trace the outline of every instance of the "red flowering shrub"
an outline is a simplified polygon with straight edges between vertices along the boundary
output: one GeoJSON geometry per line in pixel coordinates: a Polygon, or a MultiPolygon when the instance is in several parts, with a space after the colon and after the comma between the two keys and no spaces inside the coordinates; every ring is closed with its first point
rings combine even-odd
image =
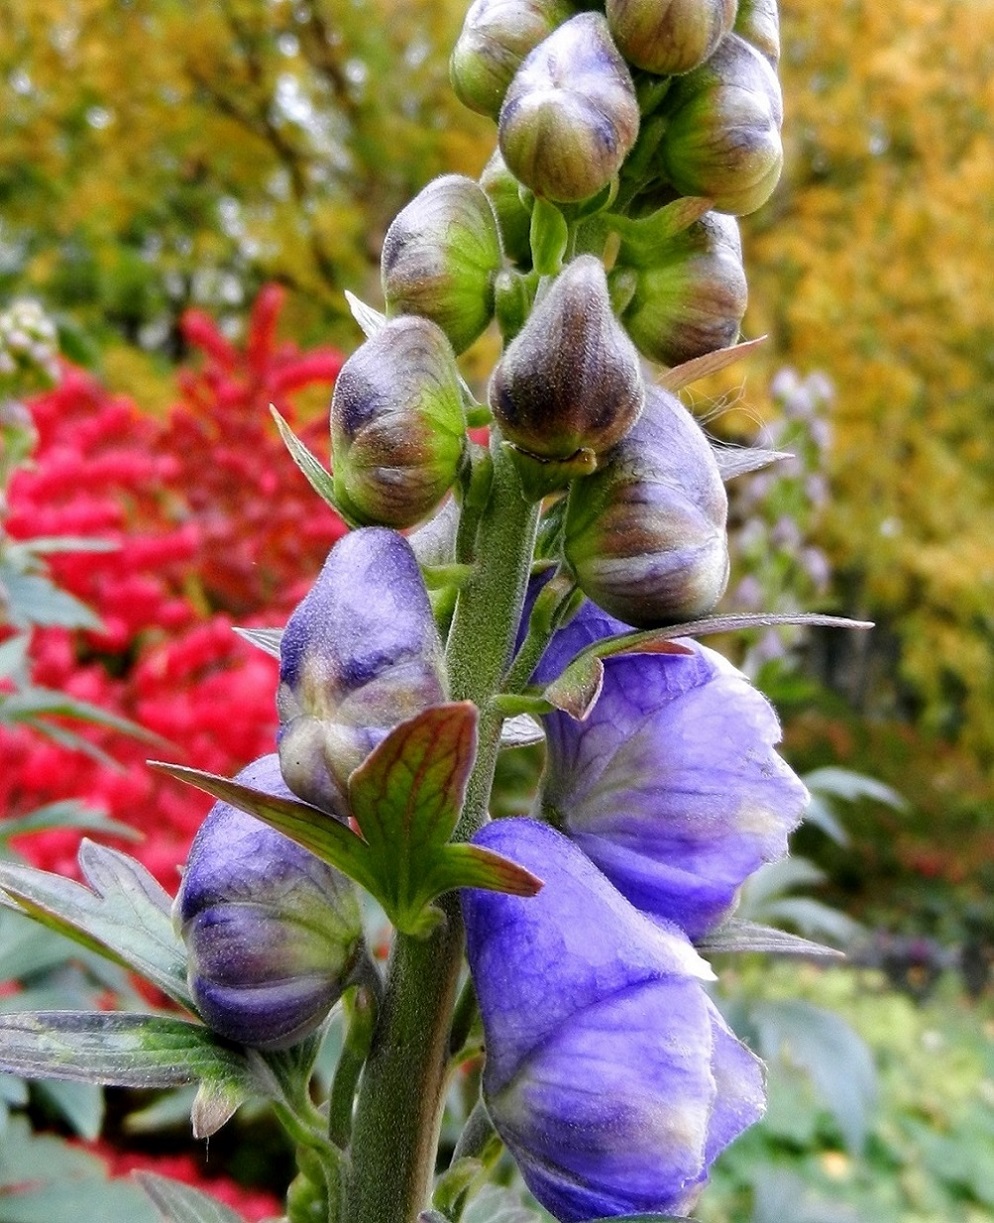
{"type": "MultiPolygon", "coordinates": [[[[187,339],[204,355],[198,368],[180,371],[181,400],[161,423],[82,372],[70,369],[60,386],[32,402],[39,437],[35,467],[14,477],[7,530],[15,538],[70,534],[107,542],[113,551],[65,553],[52,557],[51,572],[59,584],[88,603],[104,622],[102,632],[36,631],[33,648],[34,680],[130,718],[169,742],[157,749],[113,731],[89,728],[88,739],[117,763],[69,751],[24,732],[0,732],[0,812],[13,816],[66,796],[79,797],[146,834],[134,853],[169,887],[210,800],[150,772],[143,761],[156,754],[228,775],[273,746],[275,663],[234,634],[232,623],[280,624],[298,601],[342,526],[316,498],[284,449],[268,412],[271,401],[312,444],[327,428],[325,419],[300,428],[287,394],[312,384],[331,384],[344,358],[329,348],[304,352],[275,338],[282,293],[274,286],[263,290],[253,311],[244,348],[232,345],[204,315],[194,312],[185,320],[187,339]]],[[[79,835],[59,830],[26,840],[20,848],[38,865],[72,874],[79,835]]]]}

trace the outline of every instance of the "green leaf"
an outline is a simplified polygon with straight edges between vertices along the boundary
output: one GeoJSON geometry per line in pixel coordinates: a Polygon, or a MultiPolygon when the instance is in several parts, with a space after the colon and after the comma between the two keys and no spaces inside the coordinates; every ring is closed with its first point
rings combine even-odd
{"type": "Polygon", "coordinates": [[[81,1138],[92,1141],[99,1137],[104,1119],[104,1095],[100,1086],[92,1083],[68,1080],[40,1080],[36,1085],[37,1092],[47,1101],[81,1138]]]}
{"type": "Polygon", "coordinates": [[[806,773],[804,780],[809,789],[825,795],[851,802],[866,798],[898,810],[905,810],[908,805],[903,796],[891,787],[873,777],[851,770],[835,766],[828,766],[806,773]]]}
{"type": "Polygon", "coordinates": [[[16,864],[0,862],[0,902],[5,896],[13,907],[80,944],[134,970],[186,1009],[194,1009],[186,981],[186,952],[171,922],[171,899],[146,870],[124,853],[84,841],[79,850],[79,863],[90,888],[63,877],[16,864]]]}
{"type": "Polygon", "coordinates": [[[397,726],[350,777],[349,792],[353,815],[367,844],[377,877],[373,892],[398,928],[408,933],[423,933],[431,919],[425,909],[436,896],[459,886],[474,886],[532,896],[541,884],[530,873],[507,860],[473,846],[447,844],[457,824],[476,749],[477,710],[470,701],[433,707],[397,726]]]}
{"type": "Polygon", "coordinates": [[[114,714],[92,703],[74,698],[62,692],[32,685],[29,689],[6,696],[0,703],[0,720],[25,721],[51,716],[68,717],[121,732],[150,743],[165,744],[167,740],[132,721],[114,714]]]}
{"type": "Polygon", "coordinates": [[[150,762],[155,767],[261,819],[352,878],[377,899],[393,923],[405,933],[425,935],[439,917],[430,903],[444,892],[466,885],[526,895],[535,895],[542,883],[522,867],[483,848],[447,843],[457,823],[475,751],[477,710],[470,701],[433,707],[395,727],[350,777],[350,804],[359,835],[328,814],[299,801],[274,797],[235,782],[181,766],[150,762]]]}
{"type": "Polygon", "coordinates": [[[135,1178],[151,1199],[164,1223],[244,1223],[242,1217],[225,1205],[191,1186],[148,1172],[140,1171],[133,1174],[135,1178]]]}
{"type": "Polygon", "coordinates": [[[169,1087],[205,1079],[226,1082],[246,1094],[255,1084],[246,1053],[226,1043],[198,1023],[164,1016],[119,1012],[36,1011],[0,1015],[0,1069],[32,1078],[51,1078],[137,1088],[169,1087]]]}
{"type": "Polygon", "coordinates": [[[257,817],[352,878],[372,892],[374,880],[364,842],[346,825],[331,815],[299,800],[279,798],[232,780],[189,767],[150,760],[149,766],[178,780],[194,786],[220,800],[257,817]]]}
{"type": "Polygon", "coordinates": [[[5,613],[10,624],[16,628],[26,628],[34,626],[90,629],[98,630],[103,626],[98,617],[81,601],[58,587],[43,574],[25,572],[0,560],[0,582],[5,590],[7,601],[5,613]]]}
{"type": "Polygon", "coordinates": [[[836,949],[787,932],[751,921],[734,918],[694,944],[703,954],[742,953],[756,953],[798,955],[809,957],[844,958],[844,953],[836,949]]]}
{"type": "Polygon", "coordinates": [[[475,1195],[463,1211],[461,1223],[541,1223],[541,1216],[531,1209],[524,1206],[517,1195],[512,1190],[490,1184],[483,1187],[479,1194],[475,1195]]]}
{"type": "Polygon", "coordinates": [[[70,828],[102,833],[124,839],[141,840],[141,834],[130,826],[109,818],[101,811],[76,800],[64,800],[47,804],[17,818],[4,819],[0,825],[0,841],[8,842],[12,837],[60,828],[70,828]]]}
{"type": "Polygon", "coordinates": [[[849,1150],[857,1154],[863,1150],[870,1122],[870,1113],[876,1098],[876,1075],[871,1052],[853,1029],[836,1015],[801,1000],[760,1002],[753,1008],[751,1019],[758,1036],[759,1051],[768,1061],[778,1056],[807,1072],[820,1099],[832,1115],[849,1150]]]}
{"type": "Polygon", "coordinates": [[[274,406],[270,404],[270,411],[275,421],[281,437],[293,460],[316,493],[341,517],[352,526],[356,525],[344,511],[335,493],[333,476],[297,437],[274,406]]]}

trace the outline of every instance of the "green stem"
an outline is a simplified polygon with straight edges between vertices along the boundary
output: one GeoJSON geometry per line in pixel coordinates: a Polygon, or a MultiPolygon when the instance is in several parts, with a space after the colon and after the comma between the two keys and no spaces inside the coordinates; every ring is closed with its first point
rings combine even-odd
{"type": "MultiPolygon", "coordinates": [[[[463,953],[463,930],[457,894],[447,894],[439,902],[446,919],[427,940],[396,934],[382,1007],[360,1085],[353,1126],[352,1167],[345,1216],[349,1223],[414,1223],[429,1201],[448,1070],[450,1029],[463,953]]],[[[449,638],[448,659],[452,698],[473,700],[482,710],[499,687],[513,647],[532,555],[538,509],[524,500],[513,463],[496,437],[492,445],[494,466],[491,496],[476,533],[476,568],[461,590],[449,638]]],[[[495,713],[481,716],[477,757],[456,839],[467,839],[485,822],[499,744],[501,717],[495,713]]]]}

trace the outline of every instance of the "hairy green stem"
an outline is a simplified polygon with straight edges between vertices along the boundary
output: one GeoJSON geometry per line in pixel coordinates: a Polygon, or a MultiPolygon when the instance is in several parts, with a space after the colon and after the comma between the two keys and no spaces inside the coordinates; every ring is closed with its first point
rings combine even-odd
{"type": "MultiPolygon", "coordinates": [[[[428,1205],[448,1072],[450,1031],[464,944],[458,896],[450,893],[439,900],[446,919],[426,940],[397,933],[393,945],[382,1007],[359,1089],[352,1135],[352,1165],[345,1216],[349,1223],[416,1223],[419,1212],[428,1205]]],[[[492,446],[494,468],[491,495],[477,528],[474,572],[461,589],[449,637],[448,660],[452,698],[473,700],[482,711],[501,684],[513,647],[533,550],[538,508],[525,502],[513,463],[495,436],[492,446]]],[[[481,715],[478,752],[456,838],[467,839],[485,822],[500,738],[500,714],[481,715]]]]}

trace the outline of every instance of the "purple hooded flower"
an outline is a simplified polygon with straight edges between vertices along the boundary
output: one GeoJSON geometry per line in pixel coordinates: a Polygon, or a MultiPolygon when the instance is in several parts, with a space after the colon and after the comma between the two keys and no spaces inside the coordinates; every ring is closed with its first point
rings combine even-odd
{"type": "Polygon", "coordinates": [[[446,700],[443,648],[416,558],[405,538],[390,529],[374,527],[352,531],[337,542],[311,590],[290,617],[281,642],[280,684],[278,694],[280,764],[288,785],[301,798],[334,814],[347,815],[345,796],[349,775],[397,723],[446,700]]]}
{"type": "Polygon", "coordinates": [[[484,1025],[487,1058],[483,1078],[484,1097],[492,1119],[536,1198],[563,1223],[641,1212],[683,1213],[692,1207],[718,1153],[764,1113],[762,1065],[728,1030],[700,983],[713,976],[681,931],[652,922],[637,912],[572,844],[548,826],[522,818],[490,823],[474,840],[532,869],[546,881],[541,892],[529,900],[468,889],[463,894],[469,959],[484,1025]]]}
{"type": "MultiPolygon", "coordinates": [[[[546,817],[570,837],[641,912],[675,923],[696,939],[720,924],[733,908],[738,888],[760,865],[785,855],[788,835],[798,822],[808,801],[804,786],[774,749],[781,736],[776,714],[766,699],[724,657],[688,639],[682,642],[691,654],[624,654],[605,658],[603,690],[585,722],[556,711],[544,719],[549,754],[539,802],[546,817]]],[[[555,636],[535,675],[539,682],[553,678],[585,645],[616,630],[601,610],[586,602],[574,619],[555,636]]]]}
{"type": "MultiPolygon", "coordinates": [[[[351,880],[258,819],[223,802],[216,803],[195,837],[175,907],[175,919],[187,948],[190,989],[202,1017],[211,1029],[236,1042],[271,1049],[292,1045],[316,1029],[339,998],[361,947],[362,927],[357,892],[351,880]]],[[[273,753],[252,763],[237,776],[236,780],[278,797],[293,797],[281,778],[278,757],[273,753]]]]}

